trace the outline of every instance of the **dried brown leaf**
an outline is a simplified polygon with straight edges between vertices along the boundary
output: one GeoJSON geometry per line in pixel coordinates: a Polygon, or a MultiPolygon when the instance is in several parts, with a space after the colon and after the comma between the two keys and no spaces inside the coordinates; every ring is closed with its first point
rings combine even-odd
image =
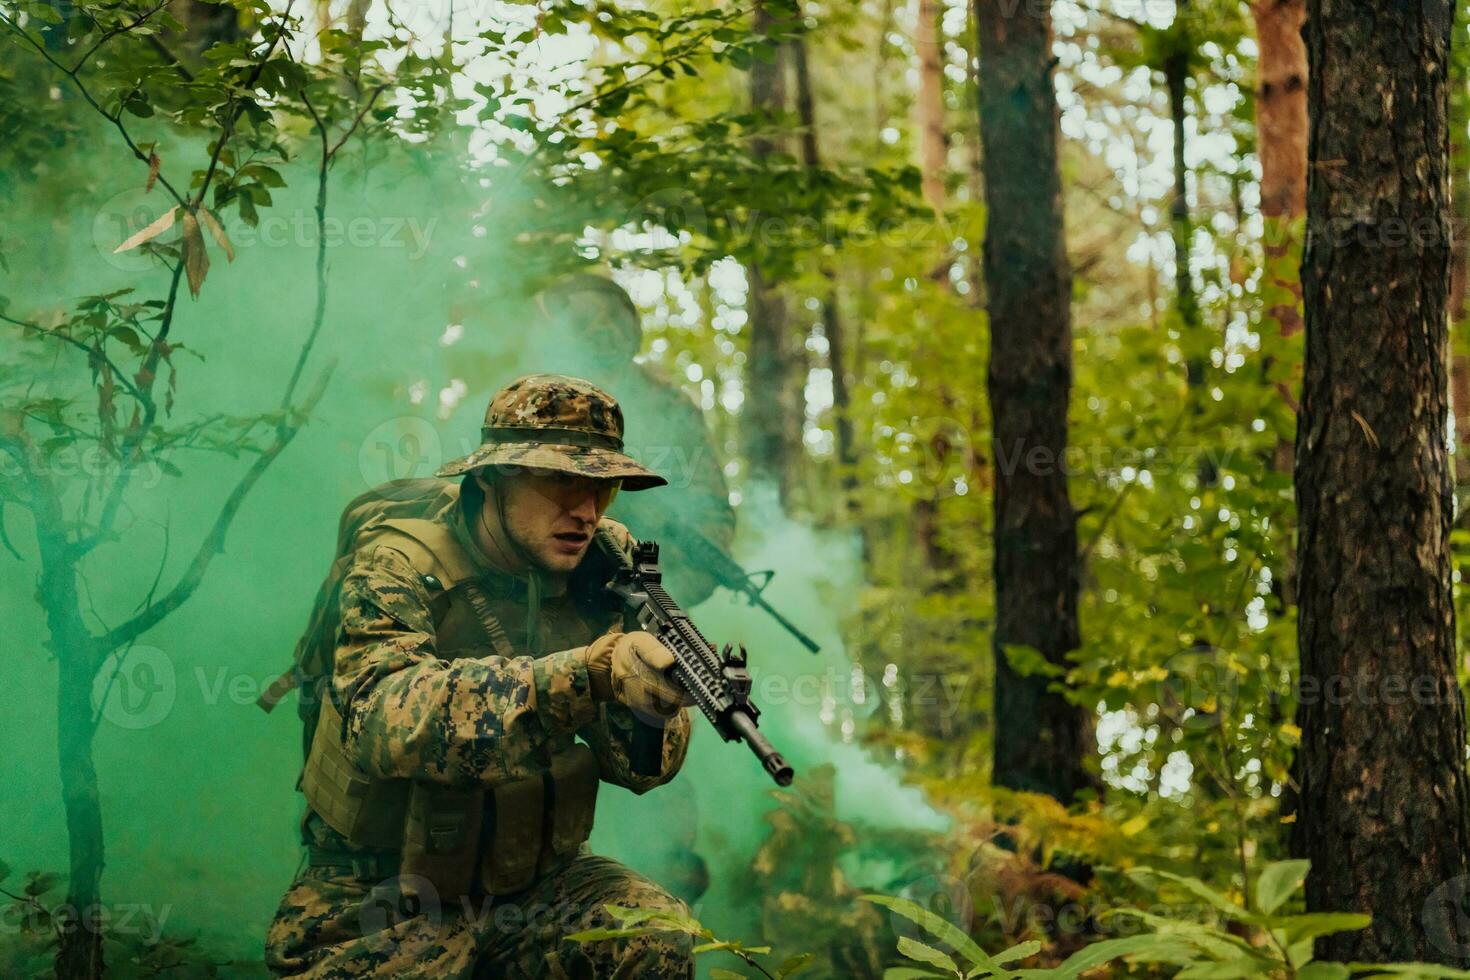
{"type": "Polygon", "coordinates": [[[145,193],[151,192],[158,178],[161,162],[160,158],[155,152],[150,151],[148,162],[149,166],[149,173],[145,188],[145,193]]]}
{"type": "Polygon", "coordinates": [[[191,295],[197,299],[209,269],[209,259],[199,222],[192,213],[185,212],[183,219],[183,259],[191,295]]]}
{"type": "Polygon", "coordinates": [[[176,219],[178,210],[177,206],[170,209],[143,229],[131,236],[114,249],[114,254],[130,250],[139,246],[157,237],[172,227],[176,219]]]}
{"type": "Polygon", "coordinates": [[[228,262],[233,262],[235,257],[233,246],[221,224],[209,209],[200,207],[199,214],[204,224],[208,229],[216,242],[226,254],[228,262]]]}

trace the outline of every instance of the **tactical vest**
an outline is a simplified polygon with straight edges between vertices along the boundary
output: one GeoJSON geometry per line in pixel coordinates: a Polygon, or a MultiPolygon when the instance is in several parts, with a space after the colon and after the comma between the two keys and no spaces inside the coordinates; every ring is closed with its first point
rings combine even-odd
{"type": "MultiPolygon", "coordinates": [[[[525,889],[542,873],[574,855],[592,831],[599,777],[593,750],[568,736],[560,750],[549,753],[543,770],[484,786],[453,786],[421,780],[372,778],[361,772],[343,750],[345,722],[327,688],[300,783],[309,806],[352,847],[400,852],[399,874],[428,879],[442,900],[453,901],[479,890],[490,896],[525,889]]],[[[476,566],[445,524],[437,520],[397,519],[372,522],[359,534],[358,549],[384,545],[402,553],[429,589],[436,632],[436,654],[442,659],[484,655],[488,647],[501,657],[513,657],[518,653],[495,610],[514,608],[512,599],[491,593],[476,566]]],[[[611,625],[565,611],[549,625],[548,651],[585,645],[611,625]]]]}

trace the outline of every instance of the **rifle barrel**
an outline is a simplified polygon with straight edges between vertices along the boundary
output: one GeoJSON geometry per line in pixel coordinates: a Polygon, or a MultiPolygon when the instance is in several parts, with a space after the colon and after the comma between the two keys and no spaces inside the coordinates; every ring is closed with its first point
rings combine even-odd
{"type": "Polygon", "coordinates": [[[760,761],[763,767],[779,786],[789,786],[793,778],[793,769],[759,730],[746,712],[738,711],[731,713],[728,720],[729,724],[747,744],[760,761]]]}

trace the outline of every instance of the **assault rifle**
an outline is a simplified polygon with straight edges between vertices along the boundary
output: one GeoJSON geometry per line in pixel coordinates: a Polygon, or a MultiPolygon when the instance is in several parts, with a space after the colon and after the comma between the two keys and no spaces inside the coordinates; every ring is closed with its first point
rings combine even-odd
{"type": "MultiPolygon", "coordinates": [[[[725,741],[745,741],[777,784],[784,786],[791,784],[794,770],[757,728],[758,709],[750,700],[751,679],[743,646],[736,655],[728,643],[719,654],[664,589],[658,564],[658,543],[651,541],[636,542],[631,560],[624,555],[604,528],[596,532],[605,552],[617,559],[617,569],[605,588],[622,602],[626,628],[644,630],[653,635],[674,654],[673,678],[691,694],[697,706],[725,741]]],[[[631,762],[634,773],[653,776],[662,769],[663,728],[635,718],[631,762]]]]}
{"type": "Polygon", "coordinates": [[[818,644],[766,601],[762,594],[774,575],[772,571],[747,573],[725,550],[694,527],[686,527],[680,532],[691,561],[708,572],[723,587],[743,596],[752,606],[762,609],[810,652],[816,654],[821,651],[818,644]]]}

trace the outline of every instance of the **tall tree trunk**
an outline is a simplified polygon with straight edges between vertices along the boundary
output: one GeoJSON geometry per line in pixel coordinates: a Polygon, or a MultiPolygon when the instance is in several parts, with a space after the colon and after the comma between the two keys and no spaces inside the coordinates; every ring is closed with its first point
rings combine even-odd
{"type": "Polygon", "coordinates": [[[1265,310],[1283,336],[1290,337],[1301,329],[1300,299],[1301,295],[1300,270],[1294,255],[1300,244],[1298,223],[1306,210],[1307,148],[1307,56],[1301,33],[1305,18],[1305,0],[1257,0],[1252,6],[1259,52],[1256,115],[1258,154],[1261,166],[1260,195],[1265,228],[1265,283],[1277,296],[1265,310]]]}
{"type": "MultiPolygon", "coordinates": [[[[784,301],[763,270],[758,255],[747,264],[748,296],[747,314],[751,332],[748,359],[749,368],[743,410],[745,448],[751,479],[771,483],[781,487],[784,500],[789,467],[787,437],[788,421],[795,407],[790,396],[788,361],[788,326],[784,301]]],[[[785,105],[786,97],[783,73],[783,49],[778,45],[769,60],[756,59],[749,70],[749,97],[752,111],[762,120],[757,124],[766,127],[785,105]]],[[[763,133],[752,140],[751,155],[762,164],[777,151],[775,140],[763,133]]],[[[755,4],[754,33],[763,35],[771,33],[774,21],[765,4],[755,4]]],[[[752,225],[759,236],[762,217],[758,213],[752,225]]]]}
{"type": "MultiPolygon", "coordinates": [[[[968,9],[965,50],[968,99],[973,101],[973,110],[979,115],[982,102],[978,50],[978,30],[974,27],[975,13],[973,2],[968,9]]],[[[967,140],[966,185],[971,201],[979,202],[984,200],[983,175],[983,153],[980,138],[967,140]]],[[[972,251],[966,255],[967,279],[970,291],[966,298],[972,308],[979,309],[985,305],[984,275],[980,257],[972,251]]]]}
{"type": "Polygon", "coordinates": [[[1203,340],[1199,336],[1200,314],[1193,284],[1190,256],[1192,222],[1187,195],[1188,171],[1186,161],[1187,84],[1189,79],[1193,40],[1187,21],[1188,6],[1185,0],[1178,0],[1175,24],[1170,33],[1170,50],[1163,64],[1173,138],[1172,143],[1173,191],[1170,205],[1171,227],[1175,264],[1176,303],[1185,334],[1185,342],[1188,353],[1186,365],[1190,385],[1196,386],[1203,383],[1204,352],[1198,349],[1203,340]]]}
{"type": "Polygon", "coordinates": [[[104,865],[104,843],[98,779],[93,756],[93,715],[91,697],[98,664],[94,643],[83,622],[78,591],[77,568],[71,555],[57,487],[37,478],[32,484],[38,548],[41,562],[39,596],[46,616],[50,648],[58,669],[57,728],[58,763],[69,846],[68,898],[60,916],[61,937],[55,961],[56,974],[64,980],[100,978],[104,971],[101,917],[94,913],[101,901],[100,883],[104,865]]]}
{"type": "MultiPolygon", "coordinates": [[[[845,342],[837,279],[833,268],[824,264],[822,270],[826,288],[820,300],[823,328],[828,347],[828,362],[832,377],[833,409],[836,454],[841,472],[841,482],[844,492],[844,509],[854,505],[853,493],[857,487],[856,462],[851,415],[851,399],[844,352],[845,342]]],[[[818,141],[813,89],[808,59],[807,40],[804,34],[795,38],[791,45],[796,79],[796,104],[801,130],[801,152],[804,166],[811,172],[821,169],[821,155],[818,141]]]]}
{"type": "MultiPolygon", "coordinates": [[[[923,198],[937,215],[943,215],[946,207],[947,140],[943,94],[943,73],[939,22],[942,11],[940,0],[919,0],[914,39],[919,65],[919,86],[915,107],[915,120],[919,141],[919,165],[923,198]]],[[[946,575],[954,568],[954,557],[944,545],[941,534],[940,503],[945,487],[937,486],[919,489],[930,494],[917,500],[914,512],[916,534],[929,570],[946,575]]],[[[940,460],[939,472],[943,471],[943,460],[950,451],[947,435],[941,432],[931,438],[926,450],[940,460]]],[[[917,339],[917,357],[926,361],[937,357],[926,333],[917,339]]],[[[933,275],[946,277],[953,258],[947,250],[933,275]]]]}
{"type": "Polygon", "coordinates": [[[1010,667],[1004,648],[1015,644],[1034,648],[1053,664],[1066,665],[1065,655],[1079,645],[1077,612],[1078,576],[1075,521],[1063,465],[1071,375],[1070,273],[1065,247],[1058,161],[1058,112],[1052,80],[1051,21],[1047,5],[978,0],[975,9],[981,55],[981,128],[985,192],[989,213],[984,251],[991,343],[988,385],[993,420],[994,496],[994,573],[996,586],[994,782],[1000,786],[1045,793],[1065,802],[1095,782],[1083,763],[1095,751],[1091,713],[1048,691],[1048,677],[1020,675],[1010,667]]]}
{"type": "Polygon", "coordinates": [[[1303,266],[1306,350],[1296,461],[1300,577],[1298,626],[1303,686],[1299,761],[1300,806],[1292,840],[1294,853],[1313,861],[1305,892],[1309,910],[1372,912],[1371,927],[1319,940],[1319,953],[1332,960],[1418,960],[1467,963],[1470,937],[1445,934],[1461,917],[1470,849],[1463,707],[1456,680],[1450,544],[1451,480],[1445,441],[1447,374],[1446,302],[1449,252],[1446,73],[1452,13],[1450,0],[1370,6],[1336,0],[1309,0],[1307,24],[1310,114],[1309,238],[1303,266]]]}
{"type": "Polygon", "coordinates": [[[939,20],[942,9],[941,0],[919,0],[914,42],[919,60],[919,87],[915,108],[919,142],[919,153],[922,192],[926,202],[939,214],[943,211],[946,197],[945,182],[947,147],[943,93],[943,70],[939,20]]]}
{"type": "MultiPolygon", "coordinates": [[[[1281,338],[1290,338],[1301,331],[1301,298],[1300,252],[1306,201],[1308,116],[1307,111],[1307,55],[1301,32],[1306,16],[1305,0],[1257,0],[1252,5],[1258,48],[1258,81],[1256,97],[1257,151],[1261,166],[1260,193],[1264,240],[1263,290],[1266,300],[1265,319],[1273,323],[1281,338]]],[[[1290,473],[1294,467],[1292,440],[1278,438],[1272,466],[1279,472],[1290,473]]],[[[1278,577],[1281,597],[1289,605],[1294,599],[1294,551],[1286,554],[1287,573],[1278,577]]],[[[1296,388],[1297,366],[1293,356],[1291,389],[1296,388]]],[[[1264,373],[1269,374],[1273,358],[1266,360],[1264,373]]]]}

